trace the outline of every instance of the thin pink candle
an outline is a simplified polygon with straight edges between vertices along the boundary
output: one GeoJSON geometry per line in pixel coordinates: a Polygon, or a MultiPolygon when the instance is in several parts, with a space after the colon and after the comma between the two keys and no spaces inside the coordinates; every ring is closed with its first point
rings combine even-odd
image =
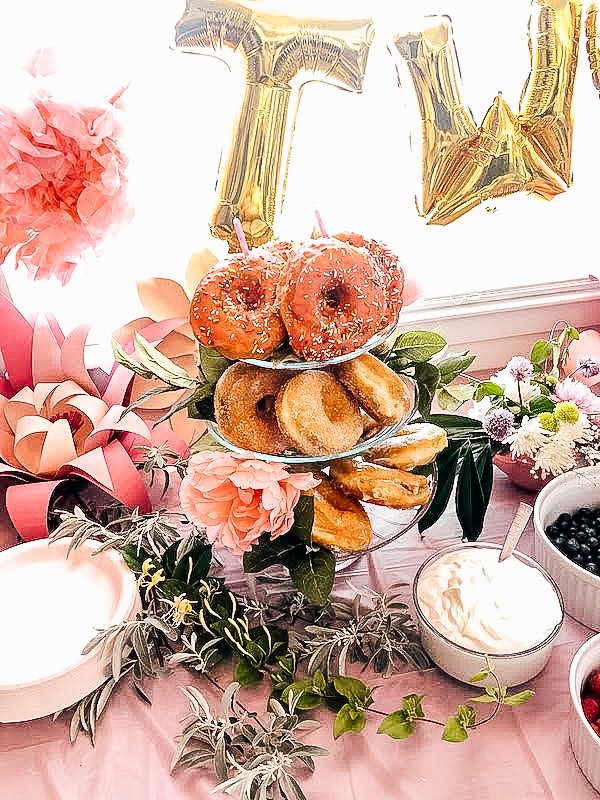
{"type": "Polygon", "coordinates": [[[322,218],[318,209],[315,209],[315,214],[318,226],[322,237],[327,238],[329,236],[325,228],[323,223],[322,218]]]}
{"type": "Polygon", "coordinates": [[[234,229],[242,252],[245,257],[249,257],[249,250],[244,232],[239,218],[234,218],[233,223],[234,229]]]}

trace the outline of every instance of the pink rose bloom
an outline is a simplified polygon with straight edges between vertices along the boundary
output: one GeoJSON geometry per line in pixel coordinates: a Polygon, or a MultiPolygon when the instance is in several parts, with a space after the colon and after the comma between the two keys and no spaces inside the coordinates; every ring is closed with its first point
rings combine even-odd
{"type": "Polygon", "coordinates": [[[216,541],[239,556],[248,551],[264,532],[269,532],[273,539],[289,531],[295,521],[293,512],[302,491],[315,487],[320,482],[310,473],[291,473],[281,464],[265,462],[240,454],[207,451],[196,454],[190,459],[186,475],[181,484],[180,497],[182,509],[191,521],[206,529],[208,539],[211,543],[216,541]]]}
{"type": "MultiPolygon", "coordinates": [[[[579,410],[587,414],[593,414],[600,413],[600,397],[594,394],[591,389],[579,380],[568,377],[558,383],[554,390],[553,399],[556,401],[569,401],[575,404],[579,410]]],[[[590,420],[600,424],[600,419],[596,417],[592,416],[590,420]]]]}

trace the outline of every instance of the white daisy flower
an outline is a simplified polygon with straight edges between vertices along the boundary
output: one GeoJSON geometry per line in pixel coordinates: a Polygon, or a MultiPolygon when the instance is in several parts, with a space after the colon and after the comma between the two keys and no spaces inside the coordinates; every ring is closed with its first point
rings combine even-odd
{"type": "Polygon", "coordinates": [[[530,458],[534,458],[537,452],[546,442],[551,435],[549,431],[541,427],[539,423],[539,417],[529,418],[524,416],[519,429],[506,440],[510,445],[510,450],[516,458],[526,456],[530,458]]]}

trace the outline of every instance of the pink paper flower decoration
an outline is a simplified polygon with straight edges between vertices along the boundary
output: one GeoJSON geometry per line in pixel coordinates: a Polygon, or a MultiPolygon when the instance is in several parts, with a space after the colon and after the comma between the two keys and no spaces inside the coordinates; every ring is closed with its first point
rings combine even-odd
{"type": "MultiPolygon", "coordinates": [[[[110,376],[99,370],[88,370],[83,359],[88,329],[85,325],[65,337],[53,316],[40,314],[31,323],[22,316],[6,295],[0,293],[0,361],[4,368],[0,376],[0,528],[11,524],[25,540],[48,536],[47,516],[53,495],[63,481],[75,477],[91,482],[129,508],[139,508],[143,514],[151,510],[147,489],[134,463],[140,443],[151,444],[151,433],[146,424],[134,413],[123,414],[123,400],[128,384],[114,370],[110,376]]],[[[9,543],[16,543],[16,532],[9,543]]]]}
{"type": "Polygon", "coordinates": [[[112,229],[132,215],[125,194],[127,160],[120,148],[121,127],[112,104],[108,102],[101,106],[84,106],[56,101],[39,85],[25,109],[16,110],[0,106],[0,264],[14,247],[17,261],[25,265],[33,279],[44,279],[54,275],[65,285],[85,250],[95,248],[112,229]]]}
{"type": "Polygon", "coordinates": [[[290,473],[283,465],[262,461],[239,454],[206,451],[193,456],[190,460],[187,472],[180,489],[181,508],[191,521],[200,527],[204,527],[210,542],[216,541],[237,555],[249,552],[262,533],[269,532],[273,539],[289,531],[294,521],[293,512],[302,491],[315,487],[319,483],[311,473],[290,473]]]}

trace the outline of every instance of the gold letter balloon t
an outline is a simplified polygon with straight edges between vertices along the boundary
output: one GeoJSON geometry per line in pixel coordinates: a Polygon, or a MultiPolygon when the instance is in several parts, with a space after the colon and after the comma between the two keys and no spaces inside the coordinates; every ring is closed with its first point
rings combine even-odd
{"type": "Polygon", "coordinates": [[[211,231],[214,236],[228,241],[230,251],[240,250],[232,222],[237,216],[241,221],[249,246],[256,246],[272,239],[275,213],[283,198],[285,176],[295,117],[302,87],[306,82],[318,80],[352,91],[360,91],[373,32],[371,20],[336,20],[324,10],[323,18],[289,16],[257,0],[187,0],[185,12],[176,27],[176,46],[193,51],[241,53],[245,70],[246,88],[241,108],[235,124],[228,156],[222,160],[218,189],[218,204],[211,221],[211,231]]]}
{"type": "Polygon", "coordinates": [[[571,181],[572,118],[571,107],[581,21],[581,2],[565,0],[533,0],[529,31],[531,60],[531,71],[523,90],[518,114],[513,113],[501,95],[497,96],[479,128],[461,97],[460,72],[448,17],[429,18],[424,30],[394,37],[395,51],[407,65],[419,103],[422,133],[422,192],[419,211],[430,223],[445,225],[455,220],[477,205],[490,199],[521,191],[529,191],[548,199],[565,190],[571,181]]]}

